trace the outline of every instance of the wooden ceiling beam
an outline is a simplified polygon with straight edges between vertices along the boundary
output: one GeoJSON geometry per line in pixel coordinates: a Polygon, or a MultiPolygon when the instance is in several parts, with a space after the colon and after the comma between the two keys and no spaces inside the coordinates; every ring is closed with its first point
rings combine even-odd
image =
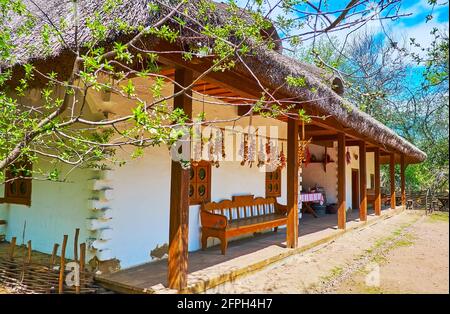
{"type": "MultiPolygon", "coordinates": [[[[201,81],[206,81],[219,86],[245,98],[254,99],[259,99],[263,90],[255,81],[248,77],[238,73],[229,71],[221,72],[216,72],[212,71],[201,81]]],[[[387,148],[371,139],[365,137],[354,130],[344,126],[337,121],[334,117],[328,117],[324,119],[313,118],[312,125],[314,125],[341,133],[345,133],[348,138],[355,140],[362,140],[375,146],[379,147],[387,152],[387,148]]],[[[160,61],[167,65],[175,67],[181,67],[192,70],[196,73],[203,73],[211,68],[212,62],[206,57],[203,62],[195,64],[183,60],[180,54],[164,54],[160,56],[160,61]]],[[[315,116],[327,116],[316,108],[312,107],[312,104],[302,103],[295,107],[299,108],[304,108],[308,114],[315,116]]],[[[163,51],[176,50],[176,46],[165,41],[158,41],[154,49],[159,49],[163,51]]],[[[287,95],[278,94],[277,99],[288,98],[287,95]]],[[[389,152],[395,152],[392,148],[389,152]]]]}
{"type": "MultiPolygon", "coordinates": [[[[329,135],[313,136],[312,135],[311,140],[316,142],[327,141],[337,141],[337,134],[332,134],[334,135],[329,135]]],[[[307,132],[306,137],[308,138],[310,137],[307,132]]]]}

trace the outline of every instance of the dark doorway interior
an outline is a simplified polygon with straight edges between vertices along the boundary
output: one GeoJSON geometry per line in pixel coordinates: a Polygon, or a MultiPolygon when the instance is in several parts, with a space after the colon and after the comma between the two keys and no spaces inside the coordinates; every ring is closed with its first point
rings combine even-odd
{"type": "Polygon", "coordinates": [[[359,207],[359,170],[357,169],[352,169],[351,174],[351,178],[352,198],[352,209],[358,209],[359,207]]]}

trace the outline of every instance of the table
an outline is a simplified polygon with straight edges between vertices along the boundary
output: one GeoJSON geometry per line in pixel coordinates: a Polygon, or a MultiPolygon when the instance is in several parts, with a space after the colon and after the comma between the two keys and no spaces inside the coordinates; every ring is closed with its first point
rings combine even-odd
{"type": "Polygon", "coordinates": [[[299,199],[299,206],[302,210],[302,214],[306,211],[310,213],[316,218],[318,217],[314,210],[309,204],[310,203],[315,202],[319,202],[322,206],[324,202],[324,197],[322,193],[301,193],[299,199]]]}

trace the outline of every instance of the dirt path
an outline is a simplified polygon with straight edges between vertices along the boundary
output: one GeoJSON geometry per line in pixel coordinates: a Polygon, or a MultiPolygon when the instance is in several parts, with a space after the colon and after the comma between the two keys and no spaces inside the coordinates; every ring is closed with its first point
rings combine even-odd
{"type": "Polygon", "coordinates": [[[430,217],[423,217],[404,233],[402,237],[395,242],[392,247],[386,250],[376,257],[379,267],[376,271],[379,277],[379,285],[367,286],[366,281],[367,273],[374,270],[369,268],[364,271],[358,272],[343,282],[332,292],[343,293],[449,293],[449,233],[448,214],[437,213],[430,217]]]}
{"type": "Polygon", "coordinates": [[[404,212],[391,218],[379,221],[372,225],[345,234],[336,240],[285,260],[261,271],[230,283],[211,289],[208,293],[404,293],[449,293],[449,233],[448,214],[430,217],[423,216],[422,213],[404,212]]]}

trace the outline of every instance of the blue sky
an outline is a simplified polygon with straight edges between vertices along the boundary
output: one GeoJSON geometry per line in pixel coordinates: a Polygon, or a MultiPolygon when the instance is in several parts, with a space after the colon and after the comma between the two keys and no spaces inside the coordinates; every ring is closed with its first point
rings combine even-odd
{"type": "MultiPolygon", "coordinates": [[[[448,4],[444,5],[437,5],[433,8],[428,2],[428,0],[402,0],[399,4],[400,8],[399,15],[406,14],[410,14],[393,21],[389,20],[371,22],[364,28],[377,32],[382,32],[382,26],[400,42],[402,40],[408,40],[413,37],[424,46],[427,46],[431,41],[433,37],[429,35],[433,28],[448,29],[449,16],[448,9],[448,4]],[[433,14],[433,19],[425,23],[428,14],[433,14]]],[[[329,0],[325,2],[328,6],[328,11],[343,9],[349,1],[337,0],[329,0]]],[[[349,30],[346,30],[338,33],[333,33],[338,37],[344,37],[349,30]]],[[[445,0],[438,0],[438,4],[448,2],[445,0]]],[[[319,3],[317,0],[312,3],[319,3]]]]}
{"type": "MultiPolygon", "coordinates": [[[[408,16],[402,17],[394,21],[384,20],[382,26],[380,21],[370,21],[365,28],[375,32],[381,32],[384,27],[398,42],[409,41],[409,38],[413,37],[424,46],[429,45],[432,40],[430,33],[434,27],[441,29],[448,29],[449,14],[448,13],[448,4],[442,6],[437,5],[432,12],[432,6],[428,4],[428,0],[403,0],[399,2],[400,7],[399,14],[411,14],[408,16]],[[431,13],[435,17],[430,21],[425,24],[426,16],[431,13]]],[[[321,0],[328,7],[322,9],[329,12],[343,9],[350,0],[321,0]]],[[[347,30],[337,32],[333,32],[332,35],[343,39],[349,31],[347,30]]],[[[278,0],[264,0],[266,8],[271,4],[278,3],[278,0]]],[[[303,4],[298,7],[305,11],[312,10],[306,5],[303,4]]],[[[239,5],[244,6],[247,4],[247,0],[236,0],[239,5]]],[[[371,5],[379,2],[374,0],[373,2],[369,1],[366,5],[371,5]]],[[[310,0],[313,4],[318,4],[320,0],[310,0]]],[[[447,0],[438,0],[438,4],[448,2],[447,0]]],[[[273,15],[281,14],[283,13],[279,10],[273,15]]],[[[340,13],[335,13],[336,16],[340,13]]],[[[331,20],[334,17],[330,16],[331,20]]]]}
{"type": "MultiPolygon", "coordinates": [[[[394,20],[384,20],[381,22],[378,20],[371,21],[359,31],[363,31],[367,30],[379,34],[381,39],[386,36],[384,31],[389,34],[393,40],[398,42],[400,45],[404,44],[415,52],[423,54],[418,48],[409,47],[409,39],[414,38],[423,47],[428,47],[433,39],[433,36],[429,34],[435,27],[448,33],[449,14],[448,11],[449,8],[448,3],[444,5],[437,5],[433,8],[428,4],[428,0],[402,0],[399,5],[399,15],[407,15],[394,20]],[[425,21],[428,14],[433,14],[433,19],[427,22],[425,21]]],[[[407,80],[411,83],[411,87],[419,87],[420,78],[423,68],[412,63],[410,68],[411,72],[407,80]]],[[[341,10],[345,7],[349,0],[321,0],[326,3],[328,7],[322,9],[329,12],[341,10]]],[[[350,30],[346,29],[341,31],[331,33],[333,37],[335,35],[342,43],[350,30]]],[[[245,6],[248,0],[236,0],[238,5],[245,6]]],[[[277,3],[279,0],[265,0],[266,5],[277,3]]],[[[309,7],[305,5],[301,5],[301,10],[308,11],[309,7]]],[[[438,4],[448,2],[447,0],[438,0],[438,4]]],[[[316,5],[320,0],[309,0],[316,5]]],[[[368,5],[376,4],[377,0],[367,4],[368,5]]],[[[279,10],[274,15],[283,13],[279,10]]],[[[330,16],[331,20],[336,17],[330,16]]],[[[336,12],[335,16],[340,14],[336,12]]]]}

